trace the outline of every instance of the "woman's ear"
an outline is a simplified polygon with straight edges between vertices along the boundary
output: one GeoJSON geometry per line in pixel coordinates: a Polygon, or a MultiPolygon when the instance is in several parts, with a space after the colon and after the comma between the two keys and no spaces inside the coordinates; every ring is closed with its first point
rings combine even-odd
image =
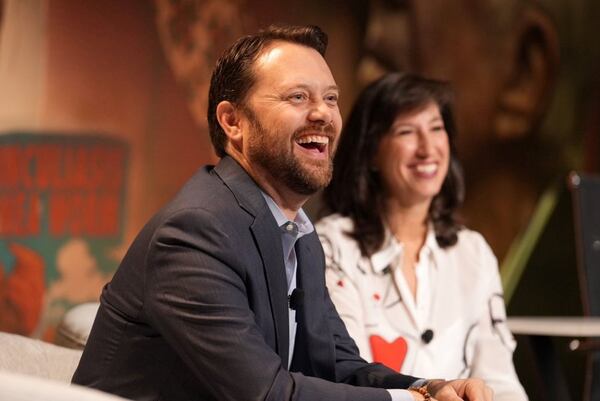
{"type": "Polygon", "coordinates": [[[228,142],[226,148],[231,146],[238,151],[241,151],[243,143],[243,133],[239,110],[229,101],[221,101],[216,108],[216,114],[217,120],[228,138],[228,142]]]}
{"type": "Polygon", "coordinates": [[[494,123],[494,130],[498,140],[522,138],[533,132],[546,108],[551,96],[558,71],[559,63],[559,42],[555,24],[541,9],[531,8],[523,13],[516,26],[513,46],[507,61],[511,66],[507,80],[500,94],[498,108],[494,123]]]}

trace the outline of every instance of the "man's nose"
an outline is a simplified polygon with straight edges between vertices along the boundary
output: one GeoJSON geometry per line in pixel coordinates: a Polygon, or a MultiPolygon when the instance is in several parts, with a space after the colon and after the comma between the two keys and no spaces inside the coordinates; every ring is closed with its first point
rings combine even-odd
{"type": "Polygon", "coordinates": [[[333,112],[332,108],[326,102],[322,100],[318,100],[311,103],[311,108],[308,115],[308,119],[312,122],[319,123],[325,126],[332,123],[333,117],[333,112]]]}

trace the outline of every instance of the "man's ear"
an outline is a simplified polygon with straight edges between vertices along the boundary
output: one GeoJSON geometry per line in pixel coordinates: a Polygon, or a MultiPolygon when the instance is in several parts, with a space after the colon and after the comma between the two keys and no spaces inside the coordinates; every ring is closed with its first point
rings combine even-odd
{"type": "Polygon", "coordinates": [[[243,133],[239,110],[229,101],[221,101],[216,108],[216,114],[217,120],[225,133],[227,135],[229,144],[239,151],[241,151],[243,142],[243,133]]]}
{"type": "Polygon", "coordinates": [[[510,139],[523,138],[534,131],[541,117],[545,111],[553,90],[559,66],[559,42],[555,23],[541,10],[533,7],[523,13],[518,21],[514,35],[514,44],[507,60],[511,65],[507,80],[499,98],[498,110],[495,117],[494,126],[495,134],[498,139],[510,139]]]}

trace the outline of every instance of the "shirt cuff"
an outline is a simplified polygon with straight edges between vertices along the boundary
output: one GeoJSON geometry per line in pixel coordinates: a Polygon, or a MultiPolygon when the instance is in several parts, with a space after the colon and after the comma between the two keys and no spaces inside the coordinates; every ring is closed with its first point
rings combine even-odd
{"type": "Polygon", "coordinates": [[[406,390],[394,389],[388,389],[387,391],[389,392],[391,397],[392,401],[414,401],[414,399],[410,392],[406,390]]]}
{"type": "MultiPolygon", "coordinates": [[[[393,401],[414,401],[414,398],[408,390],[391,389],[386,390],[389,392],[393,401]]],[[[427,382],[430,380],[422,378],[415,381],[409,387],[421,387],[427,384],[427,382]]]]}
{"type": "Polygon", "coordinates": [[[413,382],[409,387],[421,387],[427,384],[429,380],[427,379],[422,379],[424,378],[420,379],[419,379],[413,382]]]}

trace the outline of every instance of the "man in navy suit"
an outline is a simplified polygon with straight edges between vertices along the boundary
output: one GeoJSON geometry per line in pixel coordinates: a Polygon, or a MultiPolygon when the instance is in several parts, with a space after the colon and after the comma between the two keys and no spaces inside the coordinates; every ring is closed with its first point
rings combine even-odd
{"type": "Polygon", "coordinates": [[[203,168],[191,178],[178,195],[145,226],[132,245],[110,284],[103,291],[99,313],[73,381],[126,397],[142,400],[281,400],[316,401],[323,400],[376,401],[428,399],[429,392],[441,401],[491,401],[491,392],[480,380],[430,381],[402,375],[383,366],[362,360],[329,298],[324,281],[324,255],[312,225],[301,208],[309,196],[329,183],[332,171],[332,158],[342,125],[338,104],[339,90],[324,59],[327,37],[318,27],[273,27],[237,41],[219,60],[212,77],[209,98],[208,117],[211,139],[221,161],[214,167],[203,168]]]}

